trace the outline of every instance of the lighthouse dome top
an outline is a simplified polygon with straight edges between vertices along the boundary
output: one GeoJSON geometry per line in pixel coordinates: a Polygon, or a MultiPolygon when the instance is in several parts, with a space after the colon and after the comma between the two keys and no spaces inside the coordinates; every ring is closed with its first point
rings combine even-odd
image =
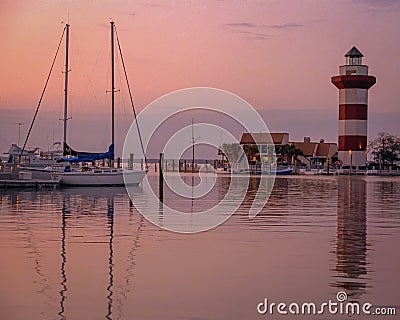
{"type": "Polygon", "coordinates": [[[363,54],[354,46],[345,54],[346,60],[346,65],[362,65],[362,60],[363,54]]]}

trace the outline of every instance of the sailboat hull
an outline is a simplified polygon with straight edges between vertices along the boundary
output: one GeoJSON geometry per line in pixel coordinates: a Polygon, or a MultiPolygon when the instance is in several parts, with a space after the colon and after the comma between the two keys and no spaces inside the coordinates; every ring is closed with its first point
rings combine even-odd
{"type": "Polygon", "coordinates": [[[116,169],[112,170],[97,170],[85,172],[79,171],[65,172],[59,175],[61,185],[70,186],[109,186],[124,185],[126,180],[126,184],[133,185],[139,185],[142,181],[146,175],[146,171],[142,170],[127,170],[116,169]]]}

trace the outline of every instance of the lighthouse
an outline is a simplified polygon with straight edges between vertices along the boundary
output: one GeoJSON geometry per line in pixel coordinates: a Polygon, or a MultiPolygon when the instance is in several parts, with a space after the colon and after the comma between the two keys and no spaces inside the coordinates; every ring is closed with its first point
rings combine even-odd
{"type": "Polygon", "coordinates": [[[343,166],[354,167],[365,167],[367,158],[367,131],[368,109],[368,89],[372,87],[376,82],[376,78],[368,74],[368,66],[362,64],[363,55],[355,46],[345,54],[346,64],[339,67],[339,75],[331,78],[332,83],[339,89],[339,122],[338,145],[338,156],[339,160],[343,166]]]}

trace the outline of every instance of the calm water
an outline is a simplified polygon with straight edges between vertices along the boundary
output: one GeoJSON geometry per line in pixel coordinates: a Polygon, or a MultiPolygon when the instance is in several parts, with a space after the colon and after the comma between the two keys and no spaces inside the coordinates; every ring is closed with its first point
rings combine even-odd
{"type": "MultiPolygon", "coordinates": [[[[278,302],[318,302],[334,300],[338,291],[345,291],[351,300],[387,306],[400,306],[400,259],[399,255],[400,235],[400,178],[350,177],[293,177],[277,178],[274,190],[267,205],[256,219],[249,220],[247,214],[257,183],[256,179],[251,181],[250,190],[240,210],[221,226],[201,234],[183,235],[161,230],[148,222],[131,206],[124,188],[107,188],[44,190],[0,190],[0,319],[272,319],[289,319],[289,316],[258,315],[256,305],[265,298],[278,302]]],[[[212,199],[194,202],[177,199],[178,206],[196,209],[209,206],[212,199]]],[[[229,183],[228,178],[218,178],[215,195],[223,195],[229,183]]],[[[306,319],[341,319],[346,317],[324,315],[319,318],[315,316],[306,319]]],[[[383,319],[399,319],[399,316],[388,316],[383,319]]],[[[141,189],[137,188],[135,197],[140,197],[141,189]]]]}

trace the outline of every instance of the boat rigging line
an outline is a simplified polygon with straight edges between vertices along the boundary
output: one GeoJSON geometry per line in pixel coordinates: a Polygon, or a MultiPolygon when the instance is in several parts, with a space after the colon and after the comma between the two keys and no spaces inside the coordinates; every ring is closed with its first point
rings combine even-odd
{"type": "Polygon", "coordinates": [[[139,127],[139,122],[138,124],[137,116],[133,100],[133,98],[130,87],[127,74],[125,65],[119,40],[118,34],[115,26],[114,26],[117,42],[120,55],[123,68],[126,81],[129,94],[130,98],[130,100],[134,115],[134,118],[136,122],[137,132],[138,130],[138,136],[140,141],[141,147],[143,154],[144,157],[146,170],[148,169],[147,157],[145,152],[141,134],[139,127]]]}
{"type": "Polygon", "coordinates": [[[21,162],[21,158],[26,146],[28,140],[32,129],[41,104],[43,98],[53,69],[55,64],[56,59],[58,55],[64,35],[69,25],[67,23],[66,26],[65,26],[59,43],[49,72],[46,80],[45,85],[41,94],[35,113],[32,120],[23,146],[19,157],[20,162],[21,162]]]}

